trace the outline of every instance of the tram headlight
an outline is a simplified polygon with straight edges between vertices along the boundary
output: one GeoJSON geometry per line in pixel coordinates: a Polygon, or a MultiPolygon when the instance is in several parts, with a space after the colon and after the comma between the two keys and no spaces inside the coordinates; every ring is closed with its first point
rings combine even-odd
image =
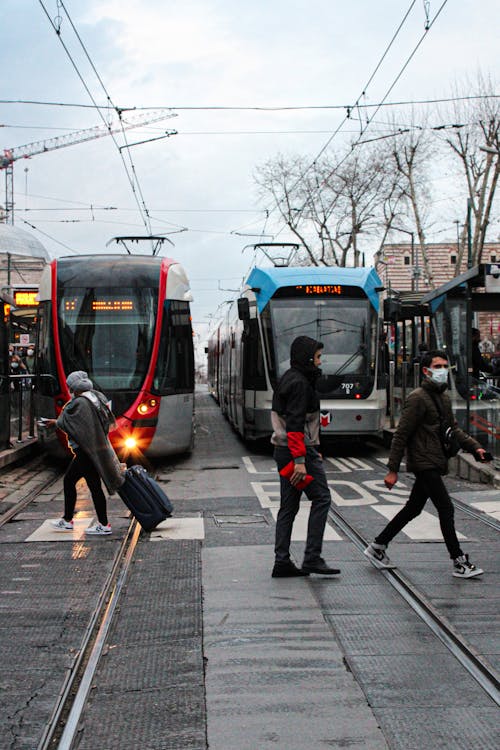
{"type": "Polygon", "coordinates": [[[137,408],[137,412],[141,415],[145,415],[152,411],[156,408],[158,402],[156,398],[150,398],[147,400],[143,401],[139,404],[137,408]]]}
{"type": "Polygon", "coordinates": [[[131,436],[129,436],[129,437],[125,439],[124,444],[127,449],[132,450],[137,447],[137,443],[135,439],[131,436]]]}

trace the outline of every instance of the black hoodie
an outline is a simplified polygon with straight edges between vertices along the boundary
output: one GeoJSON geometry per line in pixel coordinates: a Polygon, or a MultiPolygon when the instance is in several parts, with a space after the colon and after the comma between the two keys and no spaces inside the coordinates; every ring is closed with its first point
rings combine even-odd
{"type": "Polygon", "coordinates": [[[273,395],[271,418],[274,432],[270,440],[274,445],[288,447],[294,459],[303,459],[306,454],[306,447],[319,445],[319,415],[320,403],[314,386],[317,379],[321,374],[321,370],[314,365],[314,353],[323,347],[323,343],[306,336],[298,336],[292,343],[290,351],[290,367],[281,378],[273,395]]]}

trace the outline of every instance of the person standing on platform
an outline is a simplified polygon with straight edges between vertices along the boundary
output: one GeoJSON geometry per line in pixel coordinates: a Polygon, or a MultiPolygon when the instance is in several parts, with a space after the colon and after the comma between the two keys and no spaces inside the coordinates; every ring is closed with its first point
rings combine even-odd
{"type": "Polygon", "coordinates": [[[113,492],[123,484],[124,477],[122,468],[108,438],[108,430],[114,423],[114,417],[108,406],[105,396],[93,388],[93,384],[84,371],[75,371],[68,375],[67,382],[72,398],[65,406],[58,418],[45,420],[45,425],[54,426],[66,432],[73,457],[64,477],[64,517],[51,523],[57,531],[71,531],[74,527],[73,517],[77,498],[76,484],[83,477],[90,490],[97,517],[97,523],[84,531],[88,535],[108,535],[113,533],[107,517],[106,499],[101,484],[101,477],[109,492],[113,492]]]}
{"type": "Polygon", "coordinates": [[[314,573],[325,575],[334,575],[340,573],[339,569],[330,567],[321,556],[324,531],[331,499],[321,456],[319,452],[320,403],[314,385],[320,375],[322,343],[306,336],[299,336],[292,342],[290,352],[290,367],[281,378],[273,395],[272,416],[274,455],[280,475],[280,507],[276,521],[275,560],[272,577],[283,577],[304,576],[314,573]],[[311,502],[304,558],[302,568],[298,568],[290,558],[290,547],[293,523],[299,509],[302,490],[311,502]]]}
{"type": "Polygon", "coordinates": [[[424,378],[421,386],[410,393],[405,404],[398,426],[393,438],[388,463],[389,470],[383,482],[390,490],[397,483],[399,467],[406,450],[407,456],[407,471],[413,472],[416,478],[408,500],[405,505],[367,547],[363,553],[379,568],[395,568],[386,553],[388,544],[408,523],[419,515],[430,497],[438,513],[441,531],[453,565],[453,577],[468,578],[480,575],[484,572],[469,561],[468,555],[463,553],[457,538],[454,522],[454,507],[442,478],[447,473],[448,460],[445,454],[441,435],[442,427],[442,414],[445,424],[451,427],[453,436],[461,448],[477,456],[480,461],[488,460],[486,452],[476,440],[459,428],[453,415],[449,396],[446,392],[448,380],[448,362],[446,352],[439,350],[426,352],[422,360],[422,371],[424,378]]]}
{"type": "Polygon", "coordinates": [[[26,351],[26,355],[23,360],[28,372],[33,375],[35,366],[35,352],[33,346],[29,346],[26,351]]]}
{"type": "Polygon", "coordinates": [[[472,342],[471,346],[472,364],[472,370],[473,378],[479,380],[481,372],[492,373],[493,369],[491,365],[483,357],[479,346],[481,339],[481,335],[479,329],[475,328],[472,328],[472,336],[471,338],[472,342]]]}

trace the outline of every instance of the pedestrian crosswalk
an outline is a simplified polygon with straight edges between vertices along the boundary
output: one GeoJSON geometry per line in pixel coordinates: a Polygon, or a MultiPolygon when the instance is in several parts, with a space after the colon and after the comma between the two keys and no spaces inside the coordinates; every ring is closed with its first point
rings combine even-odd
{"type": "MultiPolygon", "coordinates": [[[[325,464],[328,484],[331,492],[333,506],[337,506],[339,510],[366,506],[368,512],[372,511],[388,520],[392,519],[403,506],[409,495],[410,485],[401,480],[391,491],[386,488],[382,477],[373,478],[374,473],[380,470],[376,463],[355,458],[327,458],[325,464]],[[334,471],[328,471],[332,466],[334,471]]],[[[272,475],[276,476],[276,469],[270,461],[260,461],[258,467],[250,457],[244,457],[243,463],[252,478],[250,484],[262,508],[269,510],[275,520],[279,509],[280,493],[280,484],[272,475]]],[[[401,534],[414,541],[429,541],[444,542],[437,515],[425,510],[405,527],[401,534]]],[[[304,497],[294,525],[292,540],[304,541],[310,504],[304,497]]],[[[380,528],[380,519],[373,516],[373,532],[380,528]]],[[[457,530],[458,539],[463,541],[468,538],[457,530]]],[[[334,530],[330,540],[341,539],[334,530]]]]}

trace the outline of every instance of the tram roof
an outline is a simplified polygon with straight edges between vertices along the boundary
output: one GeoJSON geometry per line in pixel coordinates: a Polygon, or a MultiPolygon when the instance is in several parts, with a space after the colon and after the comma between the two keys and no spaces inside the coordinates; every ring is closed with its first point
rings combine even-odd
{"type": "Polygon", "coordinates": [[[313,284],[317,285],[338,284],[359,287],[363,289],[374,308],[378,310],[379,306],[378,292],[382,289],[382,282],[374,268],[348,268],[336,266],[328,267],[283,267],[253,268],[247,280],[247,285],[252,288],[256,295],[259,312],[261,312],[278,289],[299,284],[313,284]]]}

